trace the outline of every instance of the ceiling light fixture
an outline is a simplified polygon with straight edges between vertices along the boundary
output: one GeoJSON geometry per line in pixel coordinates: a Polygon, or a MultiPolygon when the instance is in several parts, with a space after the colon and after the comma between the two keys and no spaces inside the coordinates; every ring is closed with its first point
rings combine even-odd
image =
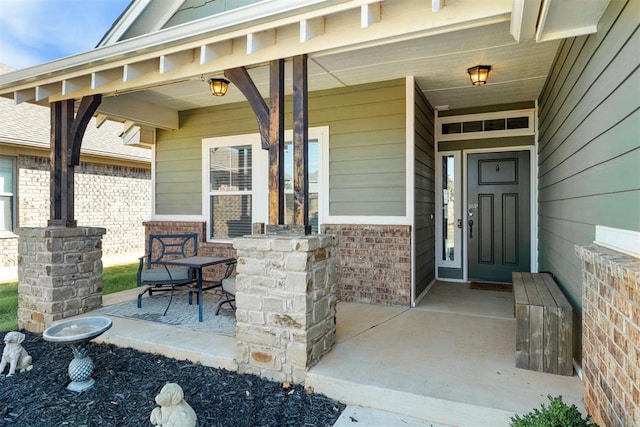
{"type": "Polygon", "coordinates": [[[227,92],[229,81],[225,79],[219,78],[213,78],[208,81],[211,93],[215,96],[224,96],[227,92]]]}
{"type": "Polygon", "coordinates": [[[471,81],[473,85],[482,85],[486,84],[489,72],[491,70],[491,66],[487,65],[478,65],[467,69],[467,71],[470,77],[471,81]]]}

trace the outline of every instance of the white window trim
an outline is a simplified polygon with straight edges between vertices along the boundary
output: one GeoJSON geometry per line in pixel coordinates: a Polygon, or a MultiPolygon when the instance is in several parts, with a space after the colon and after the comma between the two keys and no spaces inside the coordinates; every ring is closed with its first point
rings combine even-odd
{"type": "Polygon", "coordinates": [[[14,230],[18,229],[17,219],[18,199],[17,195],[18,167],[18,158],[14,156],[0,156],[0,157],[8,159],[12,161],[12,193],[6,193],[0,190],[0,196],[9,197],[11,198],[11,220],[12,228],[9,230],[0,230],[3,235],[9,234],[13,235],[14,230]]]}
{"type": "MultiPolygon", "coordinates": [[[[209,148],[245,145],[252,145],[252,164],[253,168],[252,175],[252,223],[268,223],[269,214],[268,209],[268,170],[268,150],[263,150],[261,146],[261,138],[259,133],[221,137],[203,138],[202,146],[202,217],[206,224],[206,242],[230,243],[233,239],[210,239],[210,200],[208,187],[209,181],[209,148]]],[[[328,193],[328,179],[324,166],[328,159],[329,133],[329,126],[309,128],[308,140],[317,140],[319,145],[318,154],[319,182],[320,186],[318,196],[318,225],[323,224],[323,214],[328,193]]],[[[290,142],[293,138],[293,131],[288,129],[285,133],[285,140],[290,142]]]]}
{"type": "MultiPolygon", "coordinates": [[[[329,179],[329,141],[328,134],[329,128],[326,127],[327,134],[326,139],[326,143],[320,147],[321,175],[321,185],[322,193],[324,197],[320,197],[320,216],[324,219],[323,223],[327,224],[346,225],[350,224],[369,225],[413,225],[414,198],[413,193],[413,187],[409,188],[409,186],[413,181],[414,167],[412,158],[410,162],[407,156],[405,178],[406,188],[405,215],[391,216],[361,215],[331,215],[329,212],[329,196],[330,192],[329,179]]],[[[413,153],[413,139],[406,138],[405,148],[407,153],[413,153]]]]}
{"type": "Polygon", "coordinates": [[[206,242],[230,243],[233,239],[229,238],[211,238],[210,205],[209,176],[210,166],[209,150],[213,148],[250,145],[252,149],[252,188],[251,192],[252,204],[252,223],[261,222],[267,222],[268,218],[268,179],[264,179],[268,176],[268,150],[262,150],[260,133],[220,137],[208,138],[202,139],[202,215],[206,223],[206,242]]]}

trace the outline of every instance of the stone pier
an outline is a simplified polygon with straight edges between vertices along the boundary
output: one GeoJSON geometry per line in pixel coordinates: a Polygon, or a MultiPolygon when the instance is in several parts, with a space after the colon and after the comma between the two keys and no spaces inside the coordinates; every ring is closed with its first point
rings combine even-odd
{"type": "Polygon", "coordinates": [[[105,228],[85,227],[70,228],[58,227],[45,228],[20,228],[18,232],[19,237],[18,246],[18,328],[32,332],[41,333],[55,321],[90,311],[99,308],[102,302],[102,237],[106,232],[105,228]]]}
{"type": "Polygon", "coordinates": [[[235,238],[234,243],[238,259],[236,284],[237,354],[238,372],[255,374],[274,381],[303,383],[308,369],[335,345],[336,309],[335,236],[322,235],[264,234],[235,238]]]}

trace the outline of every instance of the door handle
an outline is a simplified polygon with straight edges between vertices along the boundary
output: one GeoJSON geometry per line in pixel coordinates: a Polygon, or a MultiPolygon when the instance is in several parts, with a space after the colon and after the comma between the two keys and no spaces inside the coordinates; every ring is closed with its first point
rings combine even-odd
{"type": "Polygon", "coordinates": [[[469,230],[469,238],[471,239],[473,236],[473,229],[474,221],[470,219],[468,220],[469,230]]]}

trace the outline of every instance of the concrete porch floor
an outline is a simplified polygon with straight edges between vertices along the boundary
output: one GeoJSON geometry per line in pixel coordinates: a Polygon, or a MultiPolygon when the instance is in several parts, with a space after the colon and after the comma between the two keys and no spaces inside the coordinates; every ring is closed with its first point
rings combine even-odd
{"type": "MultiPolygon", "coordinates": [[[[351,405],[335,426],[353,425],[350,418],[359,419],[359,426],[396,425],[507,426],[513,413],[523,414],[548,402],[547,395],[562,395],[565,402],[576,405],[583,413],[582,382],[577,376],[569,377],[535,372],[515,368],[515,320],[513,316],[513,293],[470,289],[468,284],[438,282],[429,291],[418,307],[411,309],[339,302],[337,314],[337,346],[309,371],[306,383],[316,391],[351,405]],[[390,412],[395,414],[368,412],[360,407],[390,412]]],[[[235,338],[210,333],[205,340],[202,333],[164,324],[113,317],[113,327],[96,340],[201,363],[205,365],[235,370],[235,338]]],[[[134,298],[138,289],[105,296],[103,304],[107,305],[134,298]]]]}

